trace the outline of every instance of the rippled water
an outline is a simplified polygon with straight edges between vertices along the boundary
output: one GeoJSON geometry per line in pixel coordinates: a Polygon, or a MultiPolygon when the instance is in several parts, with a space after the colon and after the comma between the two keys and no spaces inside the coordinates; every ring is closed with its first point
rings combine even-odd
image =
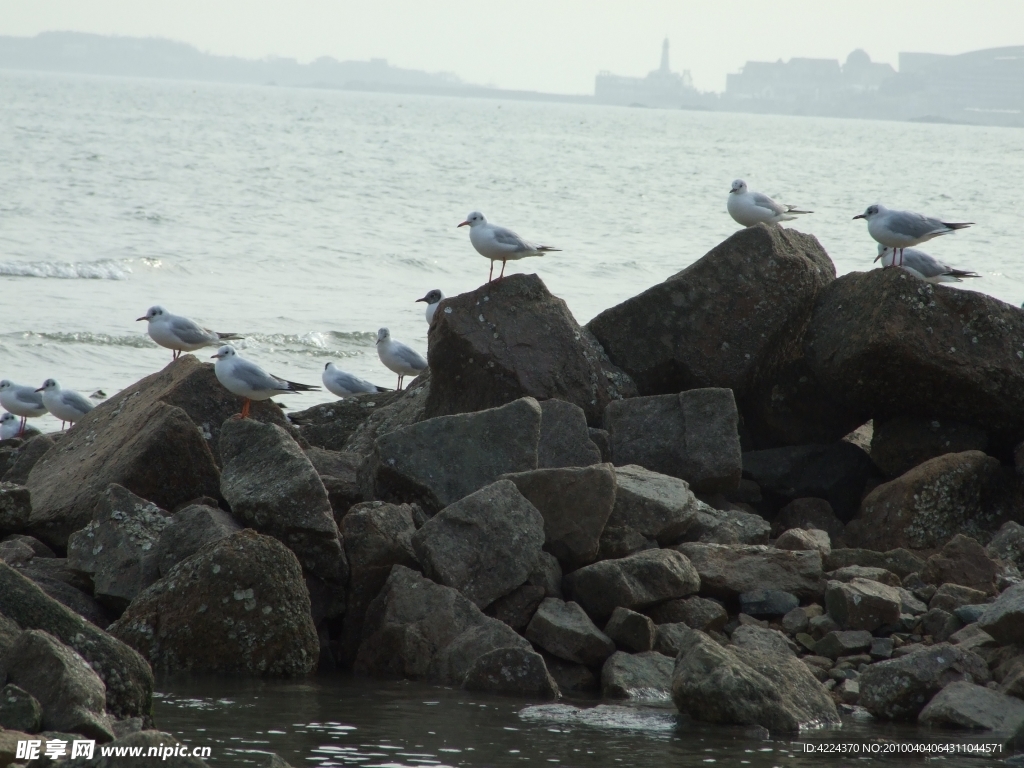
{"type": "MultiPolygon", "coordinates": [[[[480,286],[489,267],[455,226],[473,208],[529,237],[565,249],[562,253],[509,266],[514,271],[537,271],[581,321],[683,268],[736,230],[724,207],[731,179],[745,176],[752,187],[817,211],[798,225],[818,236],[842,272],[871,268],[875,250],[862,222],[850,219],[873,201],[975,221],[978,226],[929,244],[927,250],[953,264],[985,274],[970,286],[1019,305],[1024,299],[1024,261],[1019,243],[1020,216],[1013,197],[1024,167],[1024,132],[1013,129],[652,110],[0,72],[0,376],[31,384],[53,375],[67,387],[111,393],[166,364],[171,354],[149,343],[135,319],[156,302],[224,331],[246,332],[247,354],[277,374],[313,384],[329,359],[385,386],[394,379],[377,361],[373,343],[376,328],[388,324],[394,336],[425,352],[426,326],[417,299],[436,286],[451,295],[480,286]]],[[[326,395],[288,397],[293,408],[326,399],[326,395]]]]}

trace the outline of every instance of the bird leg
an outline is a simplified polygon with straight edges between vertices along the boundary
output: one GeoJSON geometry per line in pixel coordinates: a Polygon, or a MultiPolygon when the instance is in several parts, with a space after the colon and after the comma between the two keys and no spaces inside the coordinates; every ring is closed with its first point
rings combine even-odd
{"type": "Polygon", "coordinates": [[[904,249],[900,248],[900,265],[902,268],[903,262],[904,249]]]}
{"type": "Polygon", "coordinates": [[[250,398],[245,398],[243,402],[242,408],[240,413],[231,418],[238,419],[245,419],[249,418],[251,402],[250,398]]]}
{"type": "Polygon", "coordinates": [[[19,438],[23,436],[25,432],[27,421],[27,417],[22,416],[21,419],[20,426],[18,434],[19,438]]]}
{"type": "Polygon", "coordinates": [[[492,281],[493,275],[493,266],[494,262],[492,259],[490,263],[490,268],[488,280],[488,283],[492,281]]]}
{"type": "Polygon", "coordinates": [[[62,422],[62,431],[64,431],[66,422],[63,419],[62,422]]]}
{"type": "Polygon", "coordinates": [[[503,275],[505,266],[507,262],[503,260],[502,264],[502,268],[498,279],[499,280],[503,279],[503,275]]]}
{"type": "Polygon", "coordinates": [[[396,390],[401,390],[402,388],[402,384],[404,377],[403,375],[399,374],[397,379],[396,390]]]}

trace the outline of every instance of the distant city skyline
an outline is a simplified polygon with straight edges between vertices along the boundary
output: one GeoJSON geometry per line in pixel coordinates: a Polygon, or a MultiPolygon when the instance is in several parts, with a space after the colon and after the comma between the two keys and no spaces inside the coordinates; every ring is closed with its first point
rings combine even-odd
{"type": "Polygon", "coordinates": [[[309,62],[325,55],[341,60],[384,58],[396,66],[435,72],[451,72],[468,82],[505,88],[581,94],[591,93],[598,70],[639,78],[658,68],[663,38],[672,40],[672,69],[691,72],[694,86],[703,91],[724,91],[727,74],[738,72],[747,61],[774,61],[796,57],[844,60],[855,49],[864,49],[874,61],[898,66],[898,53],[907,51],[951,54],[1024,43],[1024,4],[1013,0],[975,0],[969,4],[947,0],[900,0],[896,3],[871,0],[842,4],[781,0],[765,6],[737,0],[712,3],[675,0],[544,0],[481,3],[468,0],[375,0],[374,4],[331,0],[307,0],[286,4],[271,0],[219,0],[215,3],[184,0],[171,4],[146,0],[0,0],[0,35],[30,36],[46,31],[64,30],[128,36],[155,36],[188,43],[210,53],[254,59],[277,56],[309,62]]]}

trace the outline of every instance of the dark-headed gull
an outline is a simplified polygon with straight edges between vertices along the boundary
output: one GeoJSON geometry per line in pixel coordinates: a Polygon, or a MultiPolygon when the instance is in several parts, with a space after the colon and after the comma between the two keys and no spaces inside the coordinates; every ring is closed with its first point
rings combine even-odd
{"type": "Polygon", "coordinates": [[[43,404],[51,414],[62,421],[62,431],[67,423],[75,424],[86,414],[94,409],[95,405],[76,391],[62,389],[60,383],[51,378],[44,381],[43,385],[35,391],[42,393],[43,404]]]}
{"type": "Polygon", "coordinates": [[[420,299],[415,302],[423,302],[427,304],[425,312],[425,317],[428,324],[431,324],[439,303],[445,298],[444,294],[438,289],[433,289],[420,299]]]}
{"type": "Polygon", "coordinates": [[[43,402],[43,397],[35,388],[16,384],[7,379],[0,381],[0,405],[9,412],[20,417],[20,433],[24,432],[28,418],[42,416],[48,411],[43,402]]]}
{"type": "Polygon", "coordinates": [[[375,385],[350,373],[338,368],[331,362],[326,364],[322,376],[322,381],[326,389],[338,397],[343,398],[354,395],[368,393],[376,393],[383,390],[375,385]]]}
{"type": "Polygon", "coordinates": [[[897,266],[923,280],[930,283],[953,282],[962,282],[962,278],[977,278],[982,276],[977,273],[953,268],[930,255],[917,249],[908,248],[904,251],[899,265],[894,264],[897,259],[895,249],[879,244],[876,262],[881,260],[883,268],[897,266]]]}
{"type": "Polygon", "coordinates": [[[136,321],[148,320],[148,335],[159,345],[173,350],[172,359],[176,359],[183,352],[190,352],[225,341],[244,338],[236,333],[219,333],[202,327],[190,319],[182,316],[173,315],[160,306],[153,306],[141,317],[136,321]]]}
{"type": "Polygon", "coordinates": [[[215,376],[228,391],[245,399],[240,413],[236,418],[248,418],[252,400],[265,400],[279,394],[312,391],[319,391],[319,387],[288,381],[269,374],[254,363],[239,356],[231,345],[223,345],[212,358],[215,359],[215,376]]]}
{"type": "Polygon", "coordinates": [[[407,346],[392,339],[388,328],[379,328],[376,344],[378,355],[382,363],[393,372],[398,374],[397,389],[401,391],[403,379],[407,375],[417,375],[427,368],[427,361],[416,352],[407,346]]]}
{"type": "Polygon", "coordinates": [[[745,180],[737,179],[732,182],[727,203],[727,208],[729,213],[735,221],[745,227],[753,226],[759,223],[772,224],[795,219],[796,215],[814,213],[810,211],[799,210],[796,206],[780,204],[768,196],[758,192],[749,191],[745,180]]]}
{"type": "Polygon", "coordinates": [[[26,437],[40,434],[39,430],[31,426],[23,426],[21,419],[14,414],[9,412],[5,412],[0,417],[0,440],[6,440],[17,437],[26,437]]]}
{"type": "Polygon", "coordinates": [[[542,256],[546,253],[559,251],[560,249],[548,246],[531,243],[509,229],[489,223],[481,212],[471,212],[458,227],[469,226],[471,243],[477,251],[492,262],[488,282],[493,278],[493,266],[495,261],[502,261],[502,268],[498,279],[502,279],[506,261],[535,256],[542,256]]]}
{"type": "Polygon", "coordinates": [[[902,264],[904,249],[918,245],[939,236],[945,235],[970,226],[973,222],[956,223],[943,221],[914,212],[890,210],[879,204],[868,206],[863,214],[855,215],[853,219],[865,219],[868,223],[868,231],[871,237],[882,245],[900,251],[898,262],[902,264]]]}

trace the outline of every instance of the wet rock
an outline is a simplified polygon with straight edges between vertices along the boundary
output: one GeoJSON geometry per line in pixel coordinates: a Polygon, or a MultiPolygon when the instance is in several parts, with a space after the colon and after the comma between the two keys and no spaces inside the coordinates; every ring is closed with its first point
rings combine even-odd
{"type": "Polygon", "coordinates": [[[772,653],[796,657],[785,635],[777,630],[748,625],[738,627],[733,633],[731,639],[735,647],[744,650],[753,650],[765,653],[772,653]]]}
{"type": "Polygon", "coordinates": [[[544,542],[544,519],[534,506],[522,496],[510,480],[499,480],[450,505],[425,523],[412,537],[413,549],[426,574],[435,581],[458,590],[478,606],[482,608],[526,581],[536,565],[544,542]]]}
{"type": "Polygon", "coordinates": [[[874,581],[899,589],[901,588],[901,580],[897,575],[883,568],[879,568],[851,565],[828,572],[826,575],[829,580],[844,582],[849,582],[856,578],[874,581]]]}
{"type": "Polygon", "coordinates": [[[706,632],[721,631],[729,619],[726,610],[722,604],[714,600],[696,596],[686,598],[669,600],[648,609],[648,613],[656,624],[683,623],[692,628],[706,632]]]}
{"type": "Polygon", "coordinates": [[[742,613],[754,617],[770,617],[783,616],[799,605],[799,598],[794,594],[780,590],[768,589],[761,589],[739,594],[739,599],[742,613]]]}
{"type": "Polygon", "coordinates": [[[30,494],[27,488],[6,481],[0,483],[0,533],[17,532],[22,530],[27,526],[31,512],[30,494]]]}
{"type": "Polygon", "coordinates": [[[1,479],[5,482],[17,485],[24,485],[32,469],[41,457],[47,453],[57,442],[48,435],[38,435],[22,443],[14,455],[11,463],[1,479]]]}
{"type": "Polygon", "coordinates": [[[559,399],[548,399],[540,402],[542,414],[540,436],[538,448],[538,468],[583,467],[604,462],[600,448],[591,438],[591,432],[587,425],[586,413],[576,404],[559,399]]]}
{"type": "Polygon", "coordinates": [[[828,572],[851,566],[857,566],[879,568],[892,572],[901,578],[906,578],[909,574],[920,572],[924,566],[925,560],[906,549],[901,548],[882,552],[869,549],[845,548],[847,549],[833,549],[831,553],[823,558],[825,568],[828,572]]]}
{"type": "Polygon", "coordinates": [[[196,553],[206,544],[222,539],[239,531],[241,527],[230,514],[220,509],[203,504],[194,504],[185,507],[174,513],[166,522],[157,542],[154,552],[161,576],[166,575],[172,566],[196,553]]]}
{"type": "Polygon", "coordinates": [[[331,451],[343,451],[355,431],[375,412],[402,398],[404,391],[392,391],[352,396],[332,402],[322,403],[302,411],[290,413],[289,420],[298,426],[299,432],[311,446],[331,451]]]}
{"type": "Polygon", "coordinates": [[[612,639],[598,629],[579,605],[573,602],[565,602],[555,598],[547,598],[541,603],[526,629],[527,639],[557,657],[588,666],[597,666],[615,651],[615,645],[612,639]]]}
{"type": "Polygon", "coordinates": [[[142,653],[154,668],[164,671],[217,671],[272,676],[303,675],[316,668],[319,645],[310,612],[310,601],[298,560],[292,552],[275,539],[247,529],[204,546],[198,553],[174,566],[169,573],[138,596],[108,632],[142,653]]]}
{"type": "Polygon", "coordinates": [[[984,685],[990,678],[987,665],[975,654],[944,642],[897,658],[877,663],[868,667],[859,678],[861,693],[859,703],[877,718],[889,720],[913,720],[936,693],[951,683],[961,681],[984,685]]]}
{"type": "Polygon", "coordinates": [[[257,531],[275,537],[295,553],[303,567],[329,584],[341,585],[348,579],[348,566],[326,491],[312,464],[298,444],[280,427],[251,420],[231,420],[222,427],[220,445],[223,468],[220,489],[235,517],[257,531]]]}
{"type": "Polygon", "coordinates": [[[902,602],[901,595],[897,589],[868,579],[856,578],[847,583],[833,581],[829,582],[825,594],[825,605],[828,613],[842,629],[872,631],[880,627],[894,624],[899,621],[902,602]]]}
{"type": "Polygon", "coordinates": [[[490,604],[485,610],[485,614],[502,622],[520,634],[524,634],[537,609],[546,596],[545,588],[528,584],[523,584],[490,604]]]}
{"type": "Polygon", "coordinates": [[[937,608],[951,612],[965,605],[984,603],[990,595],[986,592],[955,584],[947,583],[940,586],[929,602],[929,608],[937,608]]]}
{"type": "Polygon", "coordinates": [[[8,683],[0,691],[0,729],[14,730],[32,734],[38,732],[42,727],[43,710],[39,702],[28,692],[12,683],[8,683]]]}
{"type": "Polygon", "coordinates": [[[870,450],[871,458],[887,478],[891,479],[899,476],[930,459],[947,454],[969,451],[986,451],[989,443],[988,434],[983,430],[968,424],[948,420],[913,416],[896,416],[896,417],[875,423],[870,450]]]}
{"type": "Polygon", "coordinates": [[[463,681],[463,687],[468,690],[485,691],[515,695],[552,699],[559,697],[559,690],[557,684],[547,670],[543,657],[534,651],[521,648],[498,648],[479,656],[469,669],[463,681]]]}
{"type": "Polygon", "coordinates": [[[957,535],[945,544],[940,552],[930,556],[921,572],[922,581],[937,585],[949,583],[962,585],[991,595],[997,592],[996,581],[999,570],[998,564],[989,557],[984,548],[975,539],[962,535],[957,535]]]}
{"type": "Polygon", "coordinates": [[[776,540],[775,545],[777,549],[800,551],[818,551],[823,557],[828,555],[831,551],[831,544],[828,534],[823,530],[812,529],[808,530],[797,528],[791,528],[786,531],[776,540]]]}
{"type": "Polygon", "coordinates": [[[672,677],[675,660],[660,653],[649,651],[632,654],[619,651],[608,657],[601,670],[601,690],[603,698],[612,699],[627,699],[639,702],[669,700],[671,695],[672,677]]]}
{"type": "Polygon", "coordinates": [[[13,569],[0,564],[0,613],[24,628],[45,631],[81,655],[102,680],[106,688],[106,708],[109,713],[119,719],[138,716],[150,717],[153,684],[152,672],[146,661],[131,648],[99,629],[71,610],[48,596],[36,585],[13,569]]]}
{"type": "Polygon", "coordinates": [[[542,654],[546,665],[552,677],[556,682],[561,694],[585,694],[590,695],[600,693],[600,682],[597,676],[587,666],[566,661],[550,655],[542,654]]]}
{"type": "Polygon", "coordinates": [[[631,398],[610,403],[604,414],[604,425],[609,433],[609,441],[613,464],[620,466],[635,464],[655,472],[683,479],[696,491],[712,493],[736,488],[741,476],[741,457],[738,431],[738,414],[732,391],[726,389],[693,389],[676,394],[631,398]]]}
{"type": "Polygon", "coordinates": [[[647,550],[622,559],[601,561],[584,567],[566,576],[563,581],[568,594],[595,620],[605,620],[617,606],[635,610],[674,598],[685,597],[696,592],[700,586],[700,579],[687,558],[679,553],[671,550],[647,550]]]}
{"type": "Polygon", "coordinates": [[[616,502],[616,474],[609,463],[594,466],[550,469],[541,469],[502,476],[514,484],[521,494],[541,513],[544,523],[544,547],[569,568],[577,568],[597,560],[601,534],[616,502]]]}
{"type": "Polygon", "coordinates": [[[430,374],[429,369],[409,383],[385,405],[373,409],[369,416],[356,427],[340,450],[364,457],[372,453],[375,442],[380,437],[423,420],[426,401],[430,388],[430,374]]]}
{"type": "Polygon", "coordinates": [[[675,543],[694,523],[696,515],[703,505],[697,501],[684,480],[652,471],[636,465],[614,467],[616,486],[613,509],[606,523],[612,529],[630,529],[646,540],[667,544],[675,543]]]}
{"type": "Polygon", "coordinates": [[[835,659],[860,653],[870,649],[874,640],[870,632],[865,630],[839,630],[826,633],[815,645],[814,652],[820,656],[835,659]]]}
{"type": "Polygon", "coordinates": [[[502,475],[536,469],[542,410],[533,398],[522,398],[506,405],[479,412],[434,418],[400,429],[378,438],[370,456],[361,468],[360,475],[367,497],[396,501],[417,501],[430,511],[437,511],[492,483],[502,475]]]}
{"type": "Polygon", "coordinates": [[[771,526],[771,535],[776,538],[786,531],[793,528],[824,530],[833,542],[842,538],[844,525],[834,513],[831,506],[827,500],[816,498],[797,498],[787,504],[781,509],[773,520],[771,526]]]}
{"type": "Polygon", "coordinates": [[[1007,521],[1002,526],[989,542],[986,551],[990,557],[1014,564],[1019,568],[1024,567],[1024,527],[1015,521],[1007,521]]]}
{"type": "Polygon", "coordinates": [[[684,543],[672,548],[686,555],[699,575],[702,595],[727,600],[736,600],[740,594],[768,587],[792,593],[803,599],[813,599],[821,596],[824,590],[820,553],[807,551],[786,551],[764,546],[731,546],[697,543],[684,543]]]}
{"type": "Polygon", "coordinates": [[[918,716],[918,722],[924,725],[936,727],[971,729],[981,729],[993,732],[990,738],[999,742],[1019,743],[1024,726],[1024,701],[974,683],[960,681],[949,684],[932,698],[918,716]]]}
{"type": "Polygon", "coordinates": [[[978,619],[978,626],[993,637],[1000,645],[1019,644],[1024,644],[1024,583],[1009,588],[1000,594],[985,610],[978,619]]]}
{"type": "Polygon", "coordinates": [[[46,632],[32,629],[22,633],[3,663],[8,681],[35,697],[42,709],[42,727],[47,730],[78,733],[101,742],[113,740],[110,717],[105,713],[105,689],[103,681],[80,655],[46,632]]]}
{"type": "Polygon", "coordinates": [[[672,685],[673,700],[680,711],[698,720],[717,723],[756,724],[774,731],[793,732],[811,724],[838,724],[839,716],[831,698],[807,667],[795,657],[749,649],[726,649],[702,633],[691,630],[691,635],[676,661],[672,685]]]}
{"type": "Polygon", "coordinates": [[[759,515],[737,510],[720,510],[701,503],[690,525],[683,536],[683,540],[725,544],[767,544],[771,525],[759,515]]]}
{"type": "Polygon", "coordinates": [[[599,344],[576,323],[563,300],[552,295],[536,275],[519,274],[446,300],[445,311],[436,315],[427,335],[432,382],[426,408],[427,418],[490,409],[526,396],[542,400],[555,398],[575,404],[583,409],[589,422],[596,424],[609,401],[636,393],[631,380],[607,360],[599,344]]]}
{"type": "Polygon", "coordinates": [[[655,623],[649,617],[622,607],[618,607],[613,612],[604,629],[604,633],[615,642],[618,647],[623,648],[632,653],[640,653],[652,650],[654,643],[656,631],[655,623]]]}

